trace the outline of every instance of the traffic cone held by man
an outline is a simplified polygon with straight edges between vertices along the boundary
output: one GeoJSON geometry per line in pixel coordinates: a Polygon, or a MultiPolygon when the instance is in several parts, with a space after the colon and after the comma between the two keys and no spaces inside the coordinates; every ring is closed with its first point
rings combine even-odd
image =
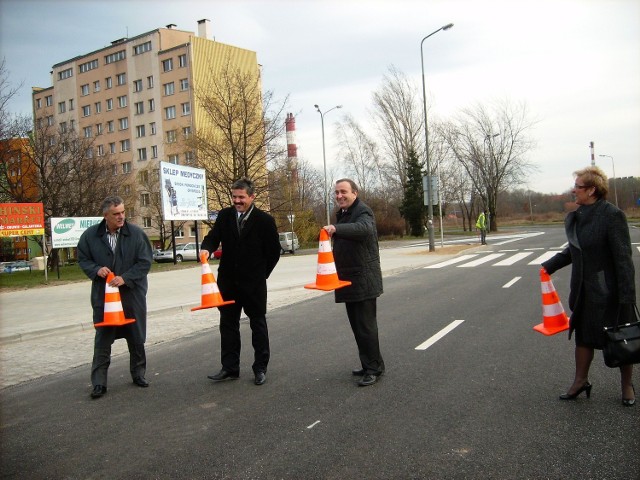
{"type": "Polygon", "coordinates": [[[542,296],[543,322],[533,327],[533,329],[545,335],[554,335],[569,328],[569,320],[549,275],[544,268],[541,268],[540,273],[542,296]]]}
{"type": "Polygon", "coordinates": [[[193,311],[210,308],[222,306],[235,303],[235,300],[224,301],[220,292],[208,261],[206,253],[200,253],[200,260],[202,267],[202,271],[201,282],[202,286],[201,301],[201,305],[190,310],[193,311]]]}
{"type": "Polygon", "coordinates": [[[334,290],[351,285],[351,281],[343,281],[338,278],[329,236],[325,229],[321,229],[320,233],[317,272],[316,279],[316,283],[305,285],[306,289],[316,289],[326,291],[334,290]]]}
{"type": "Polygon", "coordinates": [[[104,307],[103,322],[94,324],[95,327],[112,326],[120,326],[132,323],[136,321],[135,319],[126,319],[124,313],[118,286],[116,287],[110,286],[110,282],[114,279],[115,275],[113,272],[110,272],[107,277],[106,281],[104,307]]]}

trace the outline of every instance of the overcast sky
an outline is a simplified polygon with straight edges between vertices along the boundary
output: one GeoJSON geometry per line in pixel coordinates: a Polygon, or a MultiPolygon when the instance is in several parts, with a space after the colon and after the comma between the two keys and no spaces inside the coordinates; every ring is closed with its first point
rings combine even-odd
{"type": "Polygon", "coordinates": [[[640,176],[640,2],[636,0],[494,0],[280,1],[206,0],[198,1],[104,0],[0,0],[0,50],[13,81],[26,85],[11,106],[14,112],[31,113],[31,86],[51,87],[50,70],[55,64],[109,45],[112,40],[138,35],[172,23],[179,29],[197,32],[197,20],[209,18],[216,41],[256,51],[263,70],[264,89],[274,91],[277,99],[290,95],[288,110],[296,115],[298,155],[323,170],[320,116],[313,106],[318,103],[323,111],[339,104],[344,106],[325,115],[325,130],[328,168],[334,168],[337,151],[333,123],[347,112],[364,125],[370,123],[371,98],[391,64],[404,73],[421,89],[420,40],[443,25],[454,22],[454,28],[436,34],[424,42],[425,70],[430,116],[445,120],[464,108],[504,98],[527,104],[531,118],[539,121],[530,134],[538,145],[528,157],[539,169],[523,187],[546,193],[561,193],[573,185],[572,171],[591,164],[590,141],[595,141],[596,162],[611,176],[614,164],[616,176],[640,176]]]}

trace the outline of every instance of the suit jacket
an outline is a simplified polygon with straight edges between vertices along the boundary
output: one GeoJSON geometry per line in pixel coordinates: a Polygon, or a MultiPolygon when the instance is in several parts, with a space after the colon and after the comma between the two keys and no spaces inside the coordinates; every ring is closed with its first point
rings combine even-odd
{"type": "Polygon", "coordinates": [[[266,282],[280,258],[280,244],[275,219],[254,205],[249,215],[244,221],[242,232],[238,231],[236,210],[233,206],[221,210],[213,227],[205,237],[200,248],[213,253],[221,243],[223,251],[218,270],[218,286],[222,295],[225,300],[235,300],[243,306],[248,316],[266,314],[267,290],[266,282]]]}
{"type": "Polygon", "coordinates": [[[116,337],[128,337],[133,339],[136,344],[144,343],[146,338],[146,315],[147,311],[146,296],[148,286],[147,281],[147,276],[152,264],[152,251],[150,243],[143,230],[126,222],[121,229],[115,252],[111,250],[107,236],[106,223],[105,219],[101,223],[88,228],[80,237],[78,245],[78,255],[79,265],[86,275],[92,280],[91,297],[94,323],[103,322],[106,280],[96,275],[98,270],[104,266],[109,267],[116,276],[121,276],[125,282],[119,289],[123,310],[126,318],[135,318],[137,322],[119,327],[99,327],[101,328],[117,328],[116,337]]]}

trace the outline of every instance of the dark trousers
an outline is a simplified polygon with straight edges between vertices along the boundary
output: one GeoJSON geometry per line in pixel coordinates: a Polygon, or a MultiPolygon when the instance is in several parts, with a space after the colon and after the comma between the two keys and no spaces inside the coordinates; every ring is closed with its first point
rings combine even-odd
{"type": "Polygon", "coordinates": [[[361,364],[366,374],[370,374],[381,375],[385,369],[384,362],[380,353],[376,311],[377,313],[377,298],[356,302],[345,302],[348,317],[357,345],[361,364]]]}
{"type": "MultiPolygon", "coordinates": [[[[241,304],[237,303],[219,308],[220,314],[220,324],[219,329],[221,337],[221,362],[224,369],[234,373],[239,373],[240,367],[241,338],[239,325],[242,308],[241,304]]],[[[254,351],[254,362],[252,366],[254,373],[267,371],[267,367],[270,357],[270,351],[268,331],[265,315],[249,315],[248,313],[252,335],[252,344],[254,351]]]]}
{"type": "MultiPolygon", "coordinates": [[[[100,385],[107,386],[107,377],[108,369],[110,365],[111,349],[115,336],[115,332],[102,331],[103,328],[111,330],[115,327],[97,327],[96,334],[93,359],[91,373],[91,381],[93,386],[100,385]]],[[[126,339],[130,356],[130,371],[132,379],[139,377],[144,377],[146,372],[146,356],[144,344],[136,344],[128,338],[126,339]]]]}
{"type": "Polygon", "coordinates": [[[486,245],[486,240],[487,230],[485,229],[481,229],[480,232],[481,239],[481,243],[482,245],[486,245]]]}

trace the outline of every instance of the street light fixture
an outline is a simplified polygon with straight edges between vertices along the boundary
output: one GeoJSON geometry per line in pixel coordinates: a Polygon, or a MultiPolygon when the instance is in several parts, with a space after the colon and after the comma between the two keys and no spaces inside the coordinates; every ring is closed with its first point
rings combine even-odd
{"type": "Polygon", "coordinates": [[[324,122],[324,115],[335,109],[339,109],[342,108],[342,105],[338,105],[329,109],[324,112],[322,112],[317,104],[314,106],[321,117],[322,139],[323,156],[324,174],[324,196],[326,211],[326,224],[329,225],[330,223],[329,200],[329,194],[327,182],[327,171],[326,156],[325,145],[324,122]]]}
{"type": "MultiPolygon", "coordinates": [[[[441,27],[423,38],[420,44],[422,79],[424,119],[425,141],[425,152],[427,176],[430,181],[430,174],[431,176],[428,142],[427,107],[426,109],[426,93],[424,69],[423,43],[426,39],[442,30],[447,30],[454,26],[452,22],[446,25],[441,27]]],[[[429,249],[430,252],[435,251],[435,244],[433,226],[433,210],[431,190],[431,182],[427,181],[427,192],[428,214],[429,249]]]]}
{"type": "Polygon", "coordinates": [[[615,201],[616,207],[618,207],[617,188],[616,183],[615,166],[613,157],[609,155],[600,154],[599,156],[602,157],[607,157],[611,159],[612,160],[613,174],[613,181],[614,187],[615,201]]]}

